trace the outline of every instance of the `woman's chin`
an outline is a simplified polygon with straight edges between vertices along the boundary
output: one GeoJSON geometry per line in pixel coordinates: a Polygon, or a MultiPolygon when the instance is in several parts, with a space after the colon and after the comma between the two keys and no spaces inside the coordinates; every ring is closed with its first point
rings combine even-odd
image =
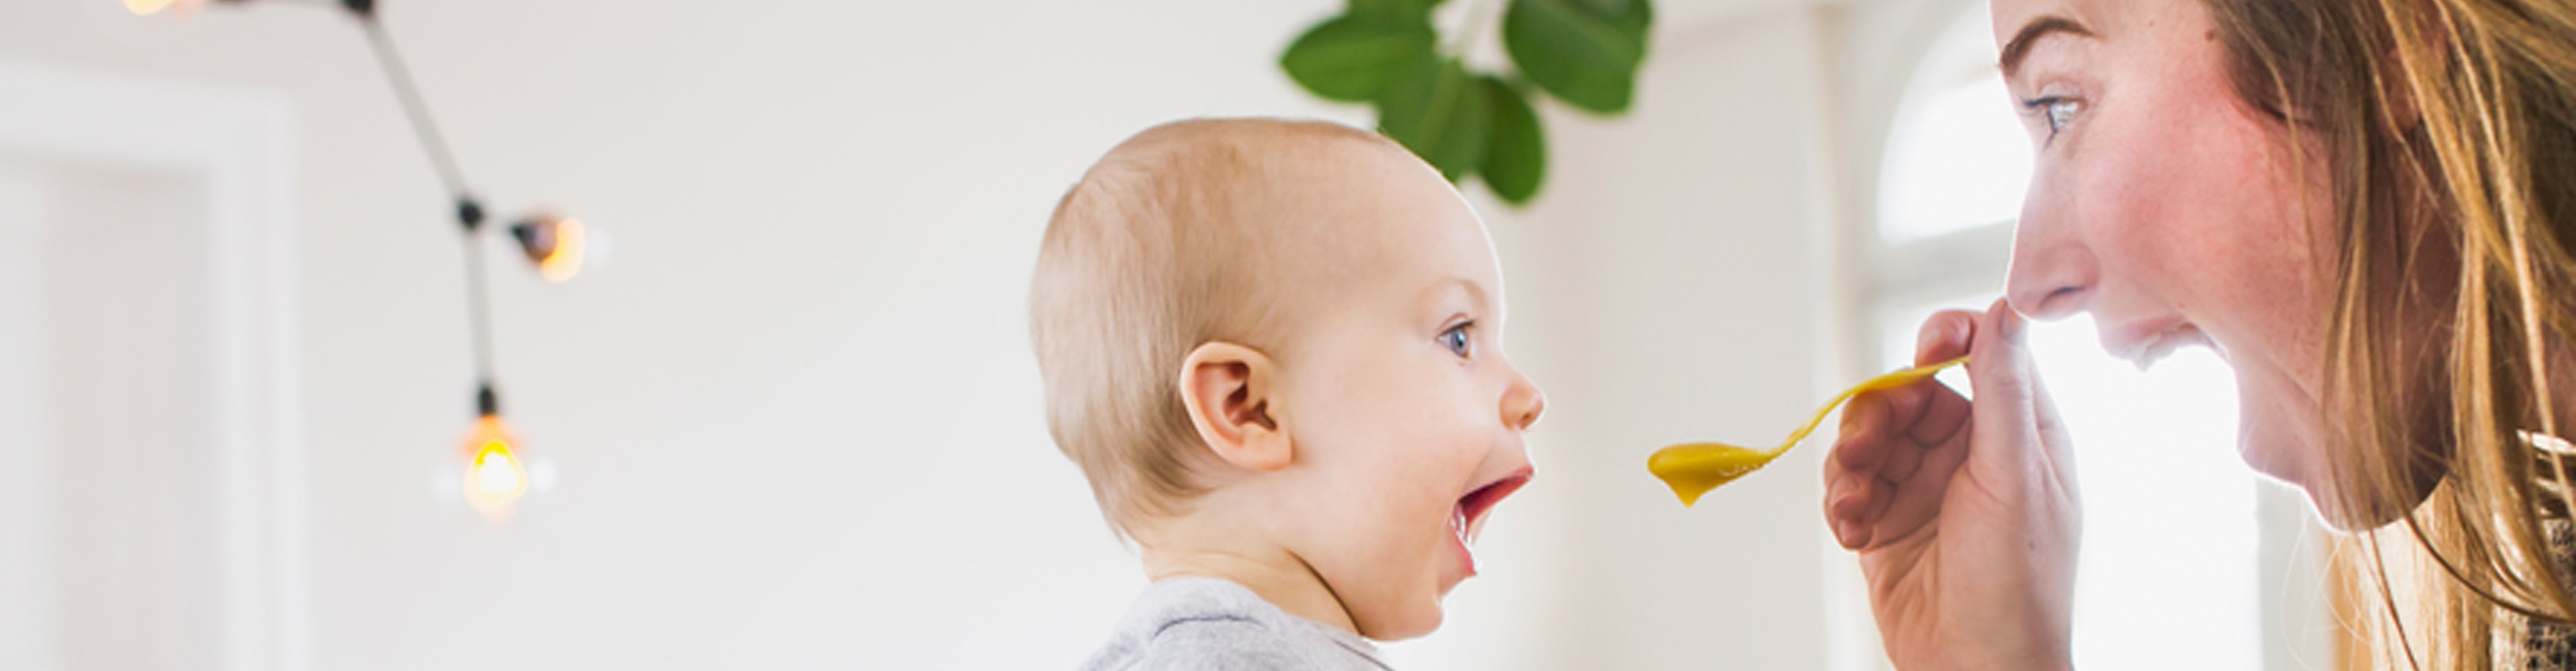
{"type": "Polygon", "coordinates": [[[2286,431],[2266,430],[2268,423],[2255,420],[2250,415],[2240,426],[2238,453],[2244,463],[2258,474],[2298,490],[2321,522],[2331,529],[2346,532],[2374,527],[2385,522],[2366,519],[2370,515],[2355,515],[2335,503],[2337,492],[2332,490],[2330,478],[2318,477],[2308,466],[2312,461],[2300,457],[2309,447],[2299,436],[2286,431]]]}
{"type": "Polygon", "coordinates": [[[2246,412],[2240,422],[2238,441],[2238,453],[2242,461],[2255,472],[2306,492],[2313,491],[2312,485],[2316,480],[2305,466],[2308,460],[2300,458],[2306,446],[2301,443],[2300,437],[2284,431],[2266,430],[2267,424],[2255,418],[2252,412],[2246,412]]]}
{"type": "Polygon", "coordinates": [[[2349,533],[2375,529],[2400,520],[2438,483],[2439,472],[2427,472],[2420,475],[2412,500],[2401,494],[2391,495],[2374,492],[2345,492],[2337,475],[2324,466],[2333,448],[2325,444],[2315,427],[2296,427],[2269,417],[2250,413],[2240,424],[2239,457],[2257,473],[2300,490],[2321,523],[2333,531],[2349,533]]]}

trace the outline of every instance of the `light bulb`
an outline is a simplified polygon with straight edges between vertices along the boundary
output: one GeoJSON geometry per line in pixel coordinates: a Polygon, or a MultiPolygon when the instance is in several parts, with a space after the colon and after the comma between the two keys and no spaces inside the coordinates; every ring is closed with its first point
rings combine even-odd
{"type": "Polygon", "coordinates": [[[123,0],[126,7],[137,16],[147,16],[155,14],[175,5],[183,8],[190,8],[203,4],[204,0],[123,0]]]}
{"type": "Polygon", "coordinates": [[[529,481],[523,461],[517,449],[518,440],[507,424],[494,414],[484,414],[476,421],[463,446],[468,459],[463,485],[466,501],[480,513],[495,521],[504,521],[508,519],[517,501],[527,492],[529,481]]]}
{"type": "Polygon", "coordinates": [[[530,260],[537,264],[540,275],[551,282],[565,282],[579,274],[590,251],[590,233],[582,222],[577,219],[546,215],[531,218],[513,226],[511,232],[520,243],[523,251],[530,260]]]}
{"type": "Polygon", "coordinates": [[[474,462],[474,486],[478,495],[485,497],[514,497],[522,494],[527,483],[517,460],[504,443],[495,442],[486,445],[483,451],[476,456],[474,462]]]}

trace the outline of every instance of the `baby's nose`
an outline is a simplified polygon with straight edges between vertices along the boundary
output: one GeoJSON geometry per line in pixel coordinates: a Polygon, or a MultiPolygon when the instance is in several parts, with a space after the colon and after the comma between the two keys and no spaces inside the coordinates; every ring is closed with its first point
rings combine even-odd
{"type": "Polygon", "coordinates": [[[1531,428],[1544,412],[1546,402],[1544,394],[1535,384],[1524,377],[1515,375],[1515,383],[1505,394],[1502,405],[1503,419],[1506,425],[1516,430],[1525,431],[1531,428]]]}

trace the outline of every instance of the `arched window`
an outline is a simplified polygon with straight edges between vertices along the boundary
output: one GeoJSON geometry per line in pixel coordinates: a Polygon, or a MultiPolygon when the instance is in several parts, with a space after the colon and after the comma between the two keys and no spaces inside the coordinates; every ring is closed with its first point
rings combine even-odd
{"type": "MultiPolygon", "coordinates": [[[[2086,521],[2074,614],[2076,667],[2086,669],[2197,669],[2223,671],[2329,668],[2329,632],[2320,590],[2323,548],[2297,495],[2252,473],[2235,454],[2235,389],[2230,369],[2209,351],[2186,351],[2143,372],[2102,352],[2089,316],[2035,325],[2030,336],[2039,367],[2073,435],[2086,521]]],[[[2032,171],[2030,139],[1999,74],[1985,4],[1973,2],[1919,59],[1891,124],[1881,158],[1875,222],[1855,243],[1864,245],[1868,342],[1878,343],[1873,363],[1882,370],[1909,364],[1919,323],[1939,308],[1983,308],[2000,294],[2015,221],[2032,171]]],[[[1875,655],[1850,654],[1847,669],[1885,664],[1875,655]]],[[[1967,383],[1954,371],[1944,378],[1963,391],[1967,383]]]]}
{"type": "Polygon", "coordinates": [[[1952,24],[1921,62],[1908,83],[1882,163],[1878,235],[1891,242],[1913,241],[1977,227],[2009,224],[2018,214],[2032,165],[2025,136],[1995,64],[1995,52],[1981,10],[1952,24]]]}

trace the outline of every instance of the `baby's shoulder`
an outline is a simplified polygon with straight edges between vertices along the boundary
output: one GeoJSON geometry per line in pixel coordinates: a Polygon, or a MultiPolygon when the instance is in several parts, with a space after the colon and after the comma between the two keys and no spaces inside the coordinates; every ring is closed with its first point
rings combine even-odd
{"type": "Polygon", "coordinates": [[[1383,668],[1361,643],[1341,643],[1324,626],[1289,616],[1235,583],[1209,579],[1184,579],[1156,583],[1142,596],[1111,642],[1081,668],[1085,671],[1190,671],[1213,670],[1273,671],[1383,668]]]}
{"type": "Polygon", "coordinates": [[[1308,658],[1305,642],[1270,624],[1243,617],[1203,617],[1176,620],[1168,623],[1139,646],[1133,664],[1124,668],[1134,671],[1195,671],[1209,669],[1239,669],[1249,671],[1314,669],[1314,661],[1308,658]]]}

